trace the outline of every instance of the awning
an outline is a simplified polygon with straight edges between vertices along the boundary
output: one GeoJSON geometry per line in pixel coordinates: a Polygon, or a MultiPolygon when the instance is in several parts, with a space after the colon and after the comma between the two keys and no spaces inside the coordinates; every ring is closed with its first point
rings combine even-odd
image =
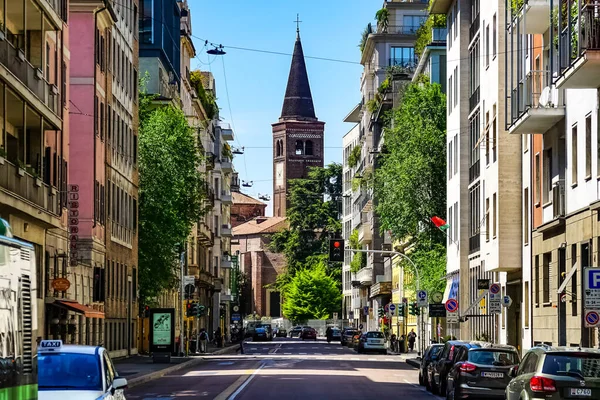
{"type": "Polygon", "coordinates": [[[67,300],[55,300],[54,304],[65,308],[71,311],[82,314],[88,318],[105,318],[104,312],[99,311],[85,305],[83,305],[75,301],[67,300]]]}
{"type": "Polygon", "coordinates": [[[443,303],[444,303],[449,299],[451,298],[458,299],[459,291],[459,274],[455,274],[448,278],[446,288],[444,292],[443,303]]]}

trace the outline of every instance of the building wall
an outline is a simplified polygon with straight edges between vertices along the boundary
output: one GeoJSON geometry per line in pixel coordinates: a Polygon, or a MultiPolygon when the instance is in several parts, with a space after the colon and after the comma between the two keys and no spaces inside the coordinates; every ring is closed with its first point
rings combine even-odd
{"type": "Polygon", "coordinates": [[[266,205],[250,204],[238,204],[234,203],[231,207],[231,224],[233,228],[242,224],[258,216],[265,216],[266,205]]]}

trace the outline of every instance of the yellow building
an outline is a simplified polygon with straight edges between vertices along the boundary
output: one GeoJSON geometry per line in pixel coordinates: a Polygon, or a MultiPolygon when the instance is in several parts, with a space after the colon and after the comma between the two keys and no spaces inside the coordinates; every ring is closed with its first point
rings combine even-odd
{"type": "Polygon", "coordinates": [[[403,268],[400,262],[402,258],[396,255],[392,257],[392,302],[397,306],[394,317],[392,315],[392,333],[400,337],[407,334],[412,329],[417,330],[417,317],[409,315],[408,306],[409,303],[416,301],[416,297],[414,289],[408,289],[414,279],[414,275],[412,271],[403,268]],[[406,317],[399,316],[399,306],[405,299],[405,313],[406,317]]]}

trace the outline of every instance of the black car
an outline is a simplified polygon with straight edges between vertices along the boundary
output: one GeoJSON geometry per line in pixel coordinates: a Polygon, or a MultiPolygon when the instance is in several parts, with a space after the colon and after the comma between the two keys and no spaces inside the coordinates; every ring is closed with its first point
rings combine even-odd
{"type": "Polygon", "coordinates": [[[352,343],[352,339],[354,335],[358,332],[356,329],[352,328],[345,328],[342,333],[340,341],[342,346],[345,346],[351,343],[352,343]]]}
{"type": "Polygon", "coordinates": [[[296,337],[300,338],[303,328],[302,326],[297,326],[290,330],[289,334],[290,338],[296,337]]]}
{"type": "Polygon", "coordinates": [[[449,341],[445,343],[445,344],[440,356],[437,361],[430,363],[428,367],[428,382],[430,386],[426,388],[429,389],[435,394],[446,393],[447,375],[457,361],[463,357],[463,351],[465,357],[468,350],[472,348],[477,348],[481,347],[482,342],[449,341]]]}
{"type": "Polygon", "coordinates": [[[466,351],[460,350],[456,357],[456,362],[447,374],[447,382],[445,395],[447,399],[482,398],[480,397],[504,399],[505,389],[511,380],[510,369],[519,363],[519,356],[517,350],[513,346],[497,345],[491,345],[480,348],[472,348],[466,351]]]}
{"type": "Polygon", "coordinates": [[[444,346],[444,344],[434,344],[428,347],[427,347],[422,358],[421,363],[419,369],[419,384],[423,386],[429,386],[428,379],[427,368],[430,363],[436,361],[439,357],[444,346]]]}
{"type": "Polygon", "coordinates": [[[286,329],[282,328],[278,328],[276,333],[276,337],[287,337],[287,333],[286,329]]]}

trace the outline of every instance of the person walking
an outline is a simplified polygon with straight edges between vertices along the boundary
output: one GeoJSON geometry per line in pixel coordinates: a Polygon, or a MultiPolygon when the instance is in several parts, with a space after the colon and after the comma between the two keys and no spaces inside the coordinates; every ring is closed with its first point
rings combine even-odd
{"type": "Polygon", "coordinates": [[[392,334],[390,338],[390,347],[393,352],[397,353],[397,338],[395,334],[392,334]]]}
{"type": "Polygon", "coordinates": [[[216,347],[222,347],[222,336],[221,329],[219,326],[215,332],[215,334],[214,338],[216,347]]]}
{"type": "Polygon", "coordinates": [[[205,328],[202,328],[199,335],[200,348],[200,352],[202,353],[206,353],[207,351],[207,347],[208,335],[205,328]]]}
{"type": "Polygon", "coordinates": [[[416,339],[417,336],[413,329],[411,329],[411,331],[408,335],[409,351],[412,352],[414,348],[414,346],[416,339]]]}
{"type": "Polygon", "coordinates": [[[331,342],[332,334],[332,329],[331,327],[327,327],[326,332],[326,336],[328,344],[329,343],[331,342]]]}

